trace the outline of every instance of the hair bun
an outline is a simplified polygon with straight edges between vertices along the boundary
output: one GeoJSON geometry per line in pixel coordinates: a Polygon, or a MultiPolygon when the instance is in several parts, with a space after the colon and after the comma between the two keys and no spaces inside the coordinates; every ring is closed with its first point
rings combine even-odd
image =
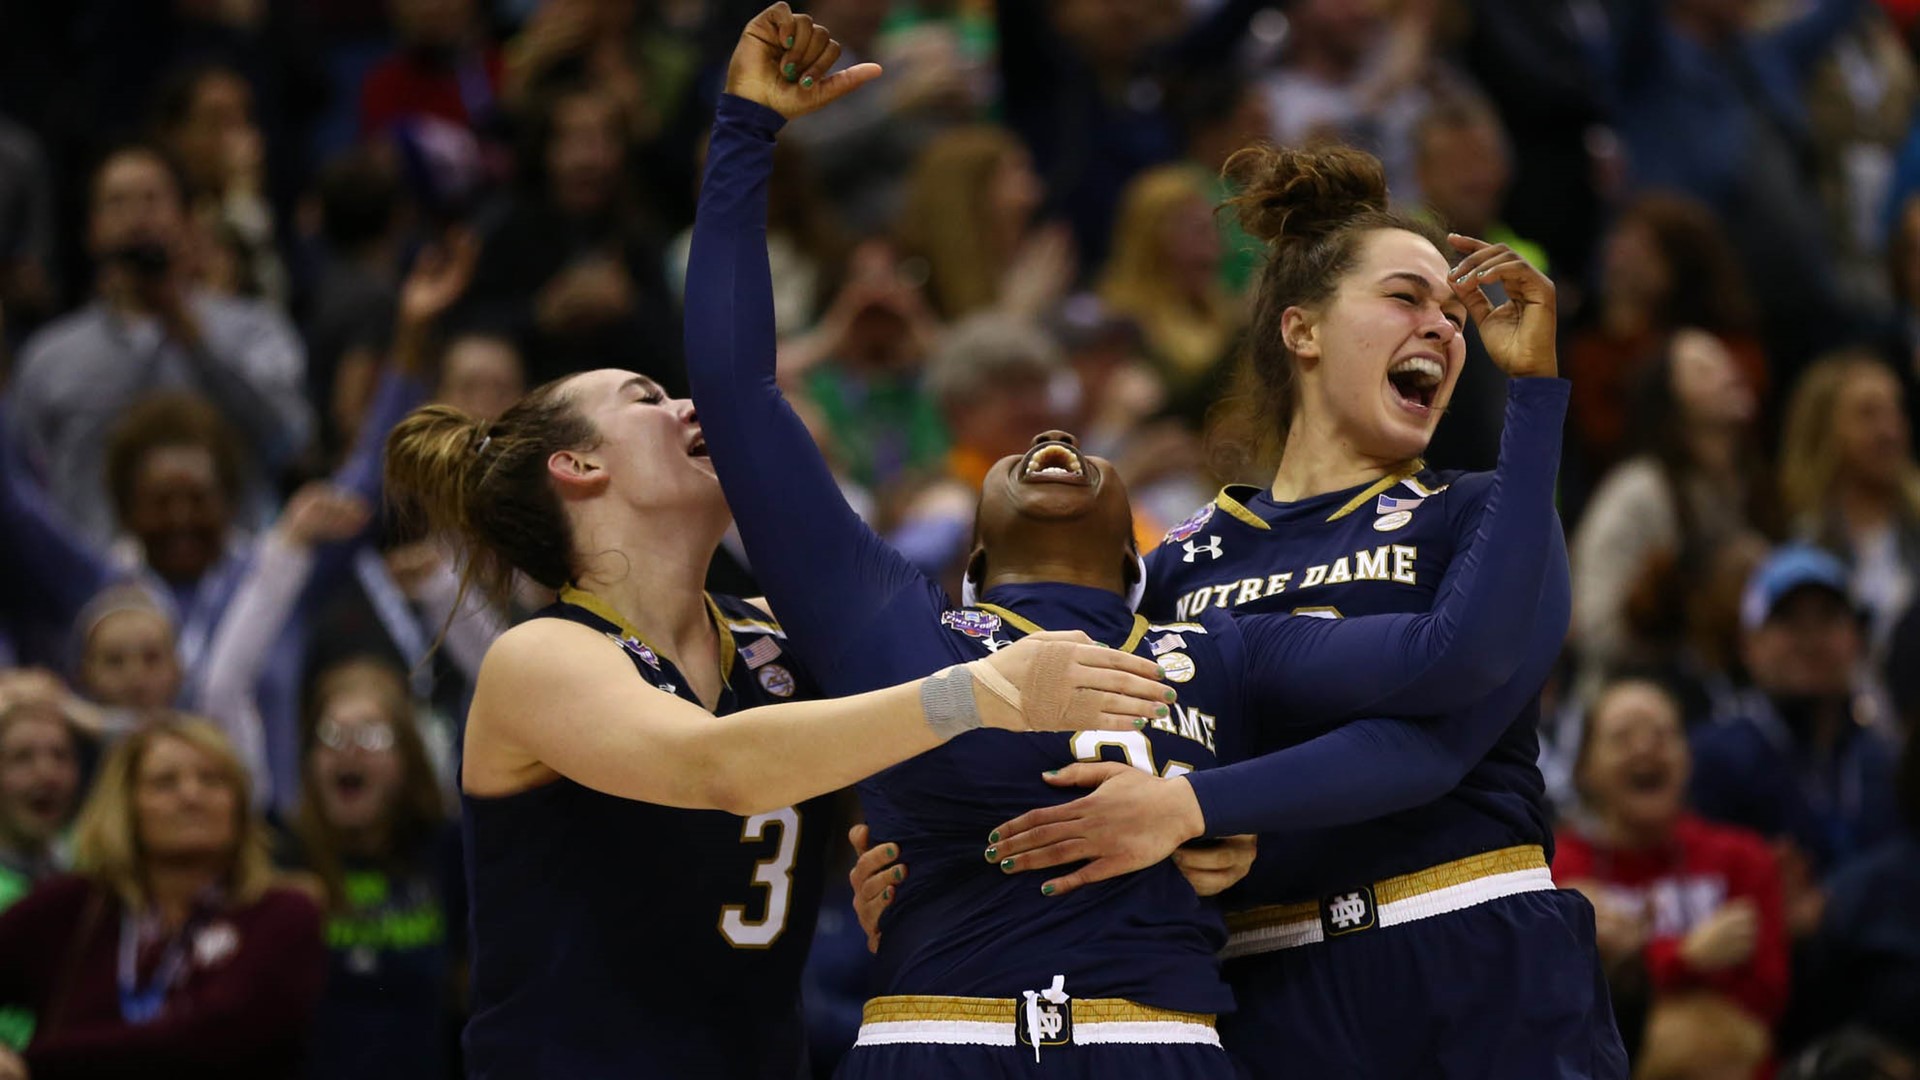
{"type": "Polygon", "coordinates": [[[1387,182],[1380,161],[1371,154],[1346,146],[1333,145],[1306,149],[1290,149],[1261,145],[1241,149],[1229,158],[1223,171],[1240,191],[1228,203],[1236,208],[1243,229],[1266,243],[1312,242],[1360,213],[1385,211],[1388,206],[1387,182]]]}

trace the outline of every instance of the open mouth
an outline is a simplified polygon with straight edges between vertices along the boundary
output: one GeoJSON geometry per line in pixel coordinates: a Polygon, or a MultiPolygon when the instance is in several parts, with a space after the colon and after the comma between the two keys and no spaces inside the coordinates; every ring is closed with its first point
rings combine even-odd
{"type": "Polygon", "coordinates": [[[38,819],[49,820],[59,816],[61,809],[61,800],[58,792],[35,792],[27,795],[25,803],[29,816],[38,819]]]}
{"type": "Polygon", "coordinates": [[[1649,793],[1662,790],[1668,785],[1670,778],[1670,771],[1664,764],[1651,763],[1635,765],[1629,768],[1625,776],[1626,785],[1632,791],[1639,793],[1649,793]]]}
{"type": "Polygon", "coordinates": [[[336,791],[342,796],[351,797],[357,796],[367,789],[367,779],[364,773],[354,770],[343,770],[335,774],[332,781],[336,791]]]}
{"type": "Polygon", "coordinates": [[[689,457],[706,459],[709,455],[703,435],[696,434],[688,448],[687,453],[689,457]]]}
{"type": "Polygon", "coordinates": [[[1075,448],[1064,442],[1055,441],[1041,444],[1030,451],[1019,466],[1018,475],[1023,482],[1056,483],[1087,485],[1090,481],[1084,458],[1075,448]]]}
{"type": "Polygon", "coordinates": [[[1431,409],[1445,373],[1445,367],[1440,361],[1428,356],[1412,356],[1398,362],[1388,371],[1388,381],[1404,405],[1422,411],[1431,409]]]}

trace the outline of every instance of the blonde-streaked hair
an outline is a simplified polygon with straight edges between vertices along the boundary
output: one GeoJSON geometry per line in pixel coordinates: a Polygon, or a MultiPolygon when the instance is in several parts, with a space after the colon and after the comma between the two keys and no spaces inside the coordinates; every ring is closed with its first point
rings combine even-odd
{"type": "Polygon", "coordinates": [[[234,792],[235,844],[221,881],[229,902],[243,906],[259,899],[277,880],[270,858],[270,843],[264,822],[251,811],[250,782],[246,769],[223,733],[208,720],[180,713],[163,715],[119,742],[109,754],[80,813],[75,831],[75,867],[113,889],[128,909],[141,910],[149,905],[146,856],[139,839],[135,794],[140,766],[149,750],[164,738],[183,742],[214,761],[219,772],[234,792]]]}
{"type": "MultiPolygon", "coordinates": [[[[1115,310],[1134,317],[1153,341],[1161,328],[1180,320],[1192,321],[1197,314],[1219,328],[1218,339],[1196,365],[1192,356],[1168,356],[1180,377],[1191,377],[1220,357],[1238,320],[1236,307],[1218,285],[1209,288],[1197,311],[1192,299],[1176,287],[1164,268],[1164,223],[1184,203],[1197,202],[1210,208],[1211,192],[1208,174],[1194,165],[1173,164],[1151,168],[1128,183],[1113,233],[1113,251],[1099,285],[1100,296],[1115,310]]],[[[1164,349],[1165,341],[1153,342],[1164,349]]]]}
{"type": "Polygon", "coordinates": [[[995,304],[1006,252],[994,252],[989,203],[993,176],[1002,165],[1025,149],[1009,131],[986,124],[954,129],[938,137],[921,152],[908,179],[898,221],[897,240],[904,253],[925,258],[929,264],[929,293],[942,318],[956,319],[995,304]]]}
{"type": "MultiPolygon", "coordinates": [[[[1850,378],[1868,370],[1893,375],[1888,366],[1870,351],[1851,349],[1827,354],[1806,369],[1793,390],[1786,412],[1780,467],[1780,489],[1790,520],[1798,525],[1823,523],[1841,465],[1837,410],[1839,399],[1850,378]]],[[[1900,470],[1899,495],[1903,511],[1909,518],[1920,519],[1920,468],[1909,458],[1900,470]]]]}

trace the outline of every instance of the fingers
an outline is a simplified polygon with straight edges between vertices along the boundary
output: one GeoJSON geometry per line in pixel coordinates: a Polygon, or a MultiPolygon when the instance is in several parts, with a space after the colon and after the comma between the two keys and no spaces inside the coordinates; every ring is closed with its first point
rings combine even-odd
{"type": "Polygon", "coordinates": [[[1489,242],[1463,234],[1449,233],[1447,238],[1451,246],[1458,251],[1469,254],[1487,247],[1493,246],[1489,242]]]}
{"type": "Polygon", "coordinates": [[[799,85],[805,89],[810,89],[831,70],[838,61],[843,51],[840,43],[828,37],[826,49],[802,70],[799,85]]]}
{"type": "Polygon", "coordinates": [[[788,36],[782,41],[785,51],[781,58],[779,69],[782,78],[790,84],[798,81],[803,63],[811,57],[816,44],[815,40],[818,29],[809,15],[800,14],[794,16],[788,28],[788,36]]]}
{"type": "Polygon", "coordinates": [[[857,860],[849,874],[849,881],[857,890],[863,881],[871,877],[882,876],[884,872],[898,857],[898,848],[896,844],[886,843],[877,845],[863,852],[857,860]]]}
{"type": "Polygon", "coordinates": [[[989,845],[997,845],[1023,833],[1041,826],[1071,819],[1077,815],[1076,801],[1058,806],[1039,808],[1022,815],[1002,825],[990,832],[987,841],[989,845]]]}
{"type": "Polygon", "coordinates": [[[782,0],[766,8],[749,22],[745,34],[761,42],[777,53],[791,46],[785,44],[791,35],[794,16],[788,4],[782,0]]]}
{"type": "MultiPolygon", "coordinates": [[[[1131,653],[1097,644],[1088,644],[1075,651],[1075,660],[1091,668],[1109,668],[1158,683],[1162,676],[1162,670],[1157,662],[1131,653]]],[[[1170,689],[1161,683],[1162,690],[1170,689]]]]}
{"type": "MultiPolygon", "coordinates": [[[[1093,691],[1079,691],[1083,693],[1095,693],[1097,697],[1091,704],[1098,713],[1084,724],[1070,723],[1070,727],[1109,730],[1144,729],[1149,722],[1145,714],[1161,717],[1167,715],[1168,705],[1158,702],[1148,704],[1146,699],[1135,696],[1093,691]]],[[[1080,709],[1070,711],[1069,721],[1081,716],[1080,709]]]]}
{"type": "Polygon", "coordinates": [[[1081,837],[1069,837],[1058,842],[1042,846],[1015,856],[1005,856],[997,864],[1001,872],[1008,875],[1046,869],[1073,863],[1083,862],[1096,857],[1101,853],[1092,841],[1081,837]]]}
{"type": "Polygon", "coordinates": [[[1063,896],[1087,885],[1111,878],[1125,872],[1124,865],[1115,860],[1107,859],[1098,859],[1069,874],[1049,880],[1041,885],[1042,894],[1052,897],[1063,896]]]}
{"type": "Polygon", "coordinates": [[[1082,631],[1076,630],[1060,631],[1044,630],[1026,635],[1026,637],[1041,640],[1064,641],[1083,644],[1096,644],[1091,637],[1082,631]]]}
{"type": "Polygon", "coordinates": [[[1043,777],[1049,784],[1061,787],[1095,787],[1114,776],[1134,771],[1134,766],[1118,762],[1100,761],[1096,762],[1079,762],[1046,773],[1043,777]]]}
{"type": "Polygon", "coordinates": [[[1004,870],[1011,870],[1009,862],[1019,857],[1060,843],[1083,839],[1083,823],[1077,820],[1063,820],[1045,824],[1014,834],[1009,834],[997,843],[989,843],[983,854],[985,860],[1000,866],[1004,870]]]}

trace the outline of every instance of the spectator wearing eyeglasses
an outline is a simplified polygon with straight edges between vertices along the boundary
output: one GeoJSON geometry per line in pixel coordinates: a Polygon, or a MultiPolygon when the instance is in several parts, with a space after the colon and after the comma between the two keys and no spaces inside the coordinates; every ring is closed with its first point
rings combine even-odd
{"type": "Polygon", "coordinates": [[[295,845],[289,860],[318,877],[324,889],[329,974],[316,1021],[308,1072],[314,1077],[433,1078],[450,1076],[458,1034],[460,988],[454,978],[464,939],[465,901],[457,833],[452,829],[415,717],[406,679],[394,664],[361,656],[321,671],[313,691],[303,755],[303,793],[293,828],[295,845]]]}

